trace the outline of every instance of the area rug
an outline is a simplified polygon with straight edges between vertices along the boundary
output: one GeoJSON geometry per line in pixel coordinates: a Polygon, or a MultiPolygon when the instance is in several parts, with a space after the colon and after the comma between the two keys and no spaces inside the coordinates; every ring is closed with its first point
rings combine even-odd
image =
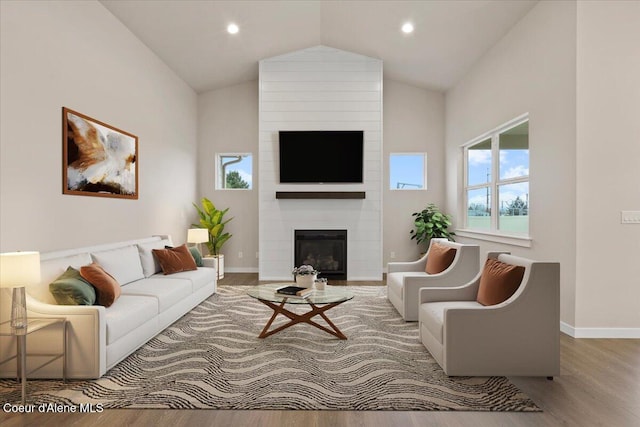
{"type": "MultiPolygon", "coordinates": [[[[385,287],[352,287],[355,298],[327,312],[328,316],[349,338],[342,341],[310,325],[299,324],[264,339],[256,338],[273,312],[266,306],[246,295],[247,286],[220,286],[216,293],[97,380],[77,381],[29,380],[30,401],[37,403],[80,404],[102,404],[104,408],[127,408],[321,410],[484,411],[541,411],[533,402],[504,377],[447,377],[419,340],[417,322],[404,322],[386,298],[385,287]]],[[[14,380],[0,380],[0,400],[6,402],[19,400],[19,390],[14,380]]],[[[303,312],[309,307],[296,306],[295,310],[303,312]]]]}

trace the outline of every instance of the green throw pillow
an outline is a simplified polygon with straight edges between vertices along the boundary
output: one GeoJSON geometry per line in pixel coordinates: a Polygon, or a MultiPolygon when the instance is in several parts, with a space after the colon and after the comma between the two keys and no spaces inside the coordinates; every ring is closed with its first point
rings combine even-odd
{"type": "Polygon", "coordinates": [[[197,247],[190,247],[189,250],[195,261],[197,267],[203,267],[203,261],[202,256],[200,252],[197,247]]]}
{"type": "Polygon", "coordinates": [[[72,267],[68,267],[66,271],[53,282],[48,285],[51,293],[59,305],[94,305],[96,301],[96,295],[95,288],[81,277],[80,272],[72,267]]]}

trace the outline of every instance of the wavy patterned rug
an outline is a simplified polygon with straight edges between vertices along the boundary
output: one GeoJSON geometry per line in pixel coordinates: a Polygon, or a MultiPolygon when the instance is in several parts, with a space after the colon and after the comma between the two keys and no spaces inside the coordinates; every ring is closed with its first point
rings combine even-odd
{"type": "MultiPolygon", "coordinates": [[[[256,338],[273,311],[245,294],[247,287],[222,285],[218,292],[111,370],[101,379],[93,381],[29,381],[30,398],[37,403],[101,403],[106,408],[177,408],[256,409],[357,410],[399,410],[540,411],[537,406],[504,377],[447,377],[419,341],[417,323],[405,323],[388,301],[383,287],[352,287],[356,295],[354,299],[327,312],[329,318],[348,336],[348,340],[339,340],[309,325],[300,324],[265,339],[256,338]]],[[[19,389],[12,380],[0,380],[0,401],[15,401],[19,399],[19,389]]],[[[302,313],[307,307],[295,307],[302,313]]]]}

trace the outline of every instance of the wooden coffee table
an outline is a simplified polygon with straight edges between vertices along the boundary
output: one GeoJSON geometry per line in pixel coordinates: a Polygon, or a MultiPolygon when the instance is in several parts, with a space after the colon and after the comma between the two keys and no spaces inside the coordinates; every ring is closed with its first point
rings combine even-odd
{"type": "Polygon", "coordinates": [[[328,286],[323,290],[315,290],[305,298],[276,295],[275,290],[280,287],[295,284],[293,283],[274,283],[253,287],[247,291],[248,295],[256,299],[271,308],[274,312],[258,337],[265,338],[299,323],[305,323],[313,326],[341,339],[348,339],[331,321],[324,312],[353,298],[354,294],[345,287],[328,286]],[[286,304],[309,305],[311,310],[301,315],[284,308],[286,304]],[[291,320],[287,323],[270,331],[268,331],[278,314],[282,314],[291,320]],[[316,316],[321,316],[330,328],[319,324],[311,319],[316,316]]]}

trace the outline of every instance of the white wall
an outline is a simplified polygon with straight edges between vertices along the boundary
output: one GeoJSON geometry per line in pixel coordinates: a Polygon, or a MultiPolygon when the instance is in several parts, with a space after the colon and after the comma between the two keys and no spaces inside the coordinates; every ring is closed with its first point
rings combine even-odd
{"type": "Polygon", "coordinates": [[[620,210],[640,210],[640,2],[618,1],[578,2],[577,13],[577,264],[576,325],[579,334],[586,336],[598,336],[602,334],[601,328],[617,328],[620,336],[640,336],[640,224],[620,224],[620,210]],[[635,328],[635,334],[619,328],[635,328]]]}
{"type": "MultiPolygon", "coordinates": [[[[259,195],[259,276],[261,280],[274,279],[290,279],[294,260],[293,239],[295,229],[346,229],[348,248],[347,276],[349,280],[379,280],[382,276],[382,61],[372,58],[321,46],[260,61],[259,144],[260,148],[259,173],[260,188],[259,195]],[[364,184],[283,185],[278,182],[278,130],[364,130],[364,184]],[[366,191],[366,200],[275,200],[275,191],[366,191]]],[[[331,167],[311,163],[309,167],[331,167]]]]}
{"type": "Polygon", "coordinates": [[[196,94],[98,2],[49,1],[45,2],[3,2],[1,3],[0,118],[1,164],[0,171],[0,251],[33,249],[43,251],[129,239],[159,233],[171,233],[176,242],[184,241],[196,188],[196,94]],[[70,108],[139,136],[139,200],[62,195],[62,106],[70,108]]]}
{"type": "Polygon", "coordinates": [[[514,254],[540,260],[557,261],[561,262],[561,320],[569,324],[575,323],[576,253],[576,202],[576,76],[576,5],[572,2],[540,2],[498,43],[487,53],[457,85],[446,94],[446,145],[447,209],[462,216],[462,188],[461,145],[511,119],[528,112],[530,119],[530,201],[531,205],[530,234],[533,239],[531,249],[465,238],[458,241],[480,243],[483,254],[489,250],[509,250],[514,254]]]}
{"type": "Polygon", "coordinates": [[[444,210],[444,178],[445,174],[444,139],[444,94],[386,79],[384,79],[384,129],[383,166],[384,170],[383,187],[383,225],[384,267],[391,261],[406,261],[416,259],[426,248],[416,244],[415,240],[410,240],[410,230],[414,228],[411,213],[422,210],[428,203],[434,203],[444,210]],[[389,190],[389,154],[401,152],[427,152],[427,190],[389,190]],[[391,252],[395,252],[395,259],[391,259],[391,252]]]}
{"type": "Polygon", "coordinates": [[[637,82],[640,71],[640,26],[640,3],[620,1],[590,2],[540,2],[496,45],[446,97],[447,181],[447,204],[452,209],[458,209],[461,198],[461,163],[459,146],[470,139],[524,112],[530,112],[531,185],[530,190],[532,248],[522,248],[480,241],[483,250],[501,249],[536,259],[555,260],[561,262],[561,317],[564,331],[576,337],[640,337],[640,226],[620,224],[620,210],[640,210],[640,123],[640,87],[637,82]]]}
{"type": "Polygon", "coordinates": [[[228,215],[234,219],[226,225],[225,230],[232,234],[232,238],[224,245],[222,252],[225,256],[225,271],[234,272],[258,272],[258,260],[255,255],[258,251],[258,199],[259,183],[257,170],[258,160],[258,81],[252,81],[198,95],[198,158],[199,194],[210,199],[219,209],[230,208],[228,215]],[[245,152],[253,154],[252,190],[215,190],[215,153],[235,153],[245,152]],[[239,258],[239,251],[244,255],[239,258]]]}

